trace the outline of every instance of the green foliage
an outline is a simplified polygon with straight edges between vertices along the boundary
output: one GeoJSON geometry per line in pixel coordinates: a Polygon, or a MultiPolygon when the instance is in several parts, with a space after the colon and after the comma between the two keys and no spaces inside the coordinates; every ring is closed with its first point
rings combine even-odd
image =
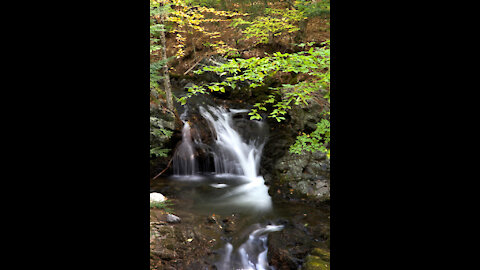
{"type": "Polygon", "coordinates": [[[310,17],[318,17],[322,16],[324,17],[330,14],[330,0],[319,0],[315,1],[309,0],[298,0],[296,1],[295,2],[295,7],[300,10],[304,12],[305,16],[310,17]]]}
{"type": "Polygon", "coordinates": [[[161,136],[171,137],[173,133],[172,131],[167,130],[163,128],[158,128],[160,129],[153,129],[151,130],[151,134],[157,137],[163,137],[161,136]]]}
{"type": "MultiPolygon", "coordinates": [[[[279,87],[269,87],[269,93],[264,100],[255,104],[249,113],[250,119],[257,120],[262,119],[261,112],[268,112],[268,117],[275,119],[279,122],[286,120],[285,116],[292,106],[298,106],[307,105],[316,93],[322,93],[326,101],[330,103],[330,42],[326,41],[319,47],[315,47],[313,42],[298,44],[304,50],[297,53],[283,53],[277,52],[262,58],[254,57],[247,59],[232,59],[220,66],[209,66],[195,72],[199,74],[206,72],[215,72],[219,75],[227,77],[221,82],[213,83],[201,86],[194,85],[188,89],[188,94],[178,100],[184,105],[189,97],[198,94],[207,94],[211,92],[224,92],[226,87],[236,90],[238,81],[248,81],[250,89],[264,86],[266,79],[271,78],[279,73],[304,74],[307,78],[295,84],[283,84],[279,87]]],[[[298,154],[303,151],[323,151],[330,155],[328,144],[330,140],[330,123],[326,118],[317,123],[317,129],[310,134],[305,134],[298,136],[295,143],[290,147],[290,152],[298,154]]]]}
{"type": "Polygon", "coordinates": [[[173,203],[167,200],[166,200],[162,202],[150,202],[150,208],[162,209],[163,210],[168,213],[172,213],[173,211],[171,207],[173,207],[173,203]]]}
{"type": "Polygon", "coordinates": [[[155,88],[155,89],[159,87],[158,82],[159,79],[160,81],[163,77],[160,74],[160,70],[162,69],[165,64],[166,61],[165,61],[159,60],[161,61],[151,62],[150,65],[150,80],[151,88],[155,88]]]}
{"type": "MultiPolygon", "coordinates": [[[[161,141],[165,141],[169,139],[173,135],[173,131],[171,131],[161,127],[161,120],[155,117],[150,117],[150,133],[154,139],[157,139],[161,141]]],[[[170,150],[162,147],[157,147],[150,145],[150,157],[167,157],[170,150]]]]}
{"type": "MultiPolygon", "coordinates": [[[[269,117],[274,118],[279,122],[286,119],[284,116],[291,107],[293,105],[307,104],[315,92],[324,92],[326,97],[328,97],[330,81],[330,54],[329,41],[323,43],[324,47],[311,47],[307,50],[292,54],[276,52],[272,55],[261,58],[255,57],[247,59],[232,59],[220,66],[208,66],[196,72],[198,74],[208,71],[215,72],[220,75],[229,75],[224,81],[201,86],[194,85],[188,89],[188,94],[178,100],[183,106],[189,97],[200,93],[204,94],[217,91],[224,92],[226,86],[236,90],[238,81],[248,81],[250,88],[257,88],[265,85],[265,80],[272,77],[279,72],[288,73],[304,74],[310,76],[310,80],[305,80],[293,85],[287,84],[274,88],[269,88],[270,92],[266,99],[261,102],[255,104],[250,113],[251,119],[262,119],[259,111],[267,111],[267,104],[270,104],[274,109],[269,113],[269,117]]],[[[314,44],[309,43],[308,47],[314,44]]],[[[306,47],[304,43],[302,47],[306,47]]]]}
{"type": "Polygon", "coordinates": [[[247,21],[241,18],[235,19],[231,26],[235,27],[244,26],[242,32],[245,38],[245,39],[254,38],[256,39],[257,43],[269,43],[275,37],[285,33],[292,33],[301,30],[294,24],[304,19],[303,12],[296,9],[276,9],[266,8],[265,12],[268,16],[257,17],[252,21],[247,21]]]}
{"type": "Polygon", "coordinates": [[[170,150],[171,149],[164,149],[160,147],[155,147],[157,148],[150,148],[150,157],[167,157],[170,150]]]}
{"type": "Polygon", "coordinates": [[[158,22],[158,18],[163,14],[167,14],[170,9],[169,5],[162,6],[157,2],[151,1],[150,4],[150,55],[157,55],[158,51],[162,47],[157,43],[160,41],[159,38],[160,33],[166,31],[165,26],[158,22]]]}
{"type": "MultiPolygon", "coordinates": [[[[158,23],[157,18],[162,14],[168,11],[169,6],[160,6],[160,3],[156,1],[150,1],[150,56],[158,56],[160,51],[162,47],[159,43],[160,41],[158,37],[162,31],[165,31],[165,28],[163,24],[158,23]]],[[[163,67],[171,58],[166,60],[158,60],[152,59],[150,65],[150,90],[154,92],[154,96],[156,96],[158,92],[162,92],[160,85],[158,83],[159,79],[160,80],[164,78],[160,75],[160,71],[163,67]]]]}
{"type": "Polygon", "coordinates": [[[223,1],[221,0],[186,0],[185,2],[189,5],[194,6],[199,5],[197,6],[202,6],[212,8],[218,8],[219,4],[223,1]]]}
{"type": "Polygon", "coordinates": [[[290,147],[289,151],[292,153],[299,154],[305,151],[310,152],[314,152],[318,151],[327,152],[327,156],[330,157],[330,149],[327,149],[328,144],[330,141],[330,122],[326,119],[322,119],[317,125],[316,130],[309,134],[304,133],[296,138],[296,142],[290,147]]]}

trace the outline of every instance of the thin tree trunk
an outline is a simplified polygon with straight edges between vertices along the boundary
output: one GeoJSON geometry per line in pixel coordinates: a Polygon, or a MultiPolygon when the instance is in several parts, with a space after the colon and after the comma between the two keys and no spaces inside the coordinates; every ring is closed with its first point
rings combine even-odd
{"type": "MultiPolygon", "coordinates": [[[[166,95],[167,108],[172,111],[174,111],[172,94],[171,89],[171,85],[168,71],[168,67],[166,51],[166,41],[165,32],[161,30],[160,37],[162,45],[162,58],[165,62],[165,64],[163,68],[163,73],[164,79],[163,77],[165,91],[166,95]]],[[[161,17],[162,24],[164,24],[164,18],[165,15],[162,14],[161,17]]]]}

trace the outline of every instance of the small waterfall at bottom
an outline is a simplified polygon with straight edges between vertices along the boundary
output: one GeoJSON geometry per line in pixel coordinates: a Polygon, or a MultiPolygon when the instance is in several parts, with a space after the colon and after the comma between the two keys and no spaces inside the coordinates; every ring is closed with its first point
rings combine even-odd
{"type": "Polygon", "coordinates": [[[222,260],[215,265],[218,270],[229,270],[233,269],[252,270],[271,270],[274,268],[268,265],[267,254],[268,250],[267,243],[268,232],[279,231],[283,229],[283,225],[267,225],[253,231],[245,242],[239,246],[235,253],[231,243],[227,243],[223,249],[222,260]]]}

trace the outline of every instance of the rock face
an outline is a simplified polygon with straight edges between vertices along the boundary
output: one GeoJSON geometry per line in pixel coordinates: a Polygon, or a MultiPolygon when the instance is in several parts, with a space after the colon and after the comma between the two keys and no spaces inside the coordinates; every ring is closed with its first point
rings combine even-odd
{"type": "Polygon", "coordinates": [[[288,152],[289,148],[295,141],[295,139],[299,132],[309,133],[315,130],[317,124],[322,118],[322,107],[317,103],[313,103],[303,108],[293,108],[289,114],[290,118],[284,123],[277,124],[272,122],[273,128],[269,140],[265,148],[264,152],[269,154],[262,157],[262,168],[266,181],[272,188],[271,190],[292,198],[307,198],[316,201],[327,201],[330,197],[330,162],[325,153],[319,151],[314,153],[306,152],[299,154],[295,154],[288,152]]]}
{"type": "Polygon", "coordinates": [[[299,155],[290,153],[287,154],[278,160],[275,167],[278,172],[282,172],[277,178],[280,182],[287,183],[289,188],[298,193],[317,200],[322,201],[329,199],[330,193],[330,180],[329,174],[330,166],[329,161],[326,157],[325,153],[319,152],[313,153],[303,153],[299,155]]]}
{"type": "Polygon", "coordinates": [[[150,168],[151,176],[153,176],[168,166],[168,163],[172,154],[172,150],[178,138],[178,134],[181,127],[174,113],[165,109],[164,107],[154,104],[150,104],[150,149],[169,149],[164,151],[164,154],[156,155],[151,155],[150,164],[150,168]]]}

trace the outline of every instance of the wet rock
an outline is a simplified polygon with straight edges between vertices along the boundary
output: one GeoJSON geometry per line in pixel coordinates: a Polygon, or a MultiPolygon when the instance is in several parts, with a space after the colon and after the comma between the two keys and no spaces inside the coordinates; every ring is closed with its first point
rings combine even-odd
{"type": "Polygon", "coordinates": [[[217,222],[214,216],[210,216],[208,217],[207,218],[207,222],[210,223],[216,223],[217,222]]]}
{"type": "Polygon", "coordinates": [[[278,249],[274,251],[269,248],[268,254],[269,260],[269,265],[274,266],[279,270],[298,269],[299,264],[298,264],[296,259],[292,257],[286,249],[278,249]]]}
{"type": "Polygon", "coordinates": [[[230,218],[227,218],[222,221],[224,225],[224,231],[227,233],[231,233],[237,230],[237,224],[234,220],[230,218]]]}
{"type": "Polygon", "coordinates": [[[180,223],[181,221],[181,219],[177,216],[171,214],[167,214],[166,218],[167,222],[172,223],[180,223]]]}
{"type": "Polygon", "coordinates": [[[284,229],[282,231],[269,235],[268,246],[268,252],[267,256],[270,264],[279,270],[294,269],[298,269],[302,263],[304,258],[312,247],[312,240],[300,224],[289,223],[284,225],[284,229]]]}

